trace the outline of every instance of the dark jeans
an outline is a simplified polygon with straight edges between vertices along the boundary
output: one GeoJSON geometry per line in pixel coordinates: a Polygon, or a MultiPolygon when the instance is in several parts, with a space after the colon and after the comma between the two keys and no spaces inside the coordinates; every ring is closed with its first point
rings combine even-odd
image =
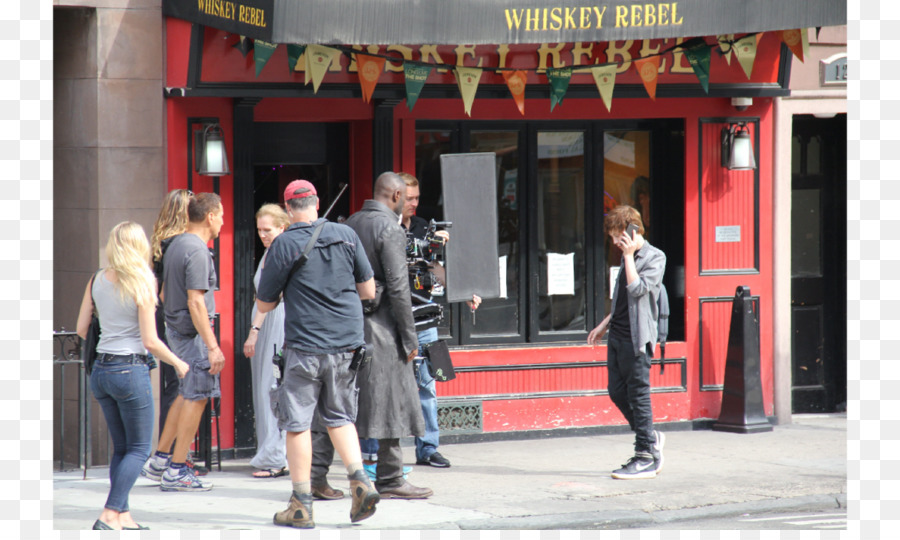
{"type": "Polygon", "coordinates": [[[154,412],[148,365],[140,363],[127,356],[103,355],[94,364],[90,381],[92,391],[102,409],[112,439],[114,450],[110,464],[110,489],[105,507],[120,512],[129,511],[128,497],[144,463],[150,455],[154,412]]]}
{"type": "Polygon", "coordinates": [[[608,389],[611,399],[622,413],[635,433],[635,452],[650,452],[654,441],[649,377],[650,365],[650,358],[644,353],[635,356],[632,343],[609,338],[607,362],[608,366],[608,389]]]}

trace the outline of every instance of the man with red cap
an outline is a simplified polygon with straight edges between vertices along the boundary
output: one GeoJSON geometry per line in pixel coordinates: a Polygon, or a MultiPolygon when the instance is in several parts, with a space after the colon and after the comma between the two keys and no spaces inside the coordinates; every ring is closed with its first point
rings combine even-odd
{"type": "Polygon", "coordinates": [[[302,528],[314,528],[310,474],[312,452],[310,429],[315,413],[327,429],[332,442],[347,468],[352,498],[350,517],[354,523],[372,516],[380,497],[363,469],[356,428],[357,405],[356,372],[352,362],[364,348],[362,300],[375,297],[373,271],[357,234],[350,228],[318,217],[319,200],[314,185],[306,180],[293,180],[284,192],[286,209],[291,221],[291,226],[271,243],[257,293],[257,304],[260,312],[272,311],[283,295],[285,310],[284,362],[279,385],[272,395],[273,409],[280,428],[286,431],[287,456],[293,488],[288,508],[274,515],[274,524],[302,528]]]}

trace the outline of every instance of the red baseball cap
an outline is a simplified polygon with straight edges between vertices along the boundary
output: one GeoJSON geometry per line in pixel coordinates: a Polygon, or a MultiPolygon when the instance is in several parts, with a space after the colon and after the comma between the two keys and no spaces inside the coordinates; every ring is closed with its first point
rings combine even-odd
{"type": "Polygon", "coordinates": [[[300,179],[296,179],[287,186],[284,192],[284,198],[285,202],[297,198],[303,198],[317,195],[316,189],[312,183],[306,180],[300,179]],[[304,192],[298,193],[301,190],[309,190],[304,192]]]}

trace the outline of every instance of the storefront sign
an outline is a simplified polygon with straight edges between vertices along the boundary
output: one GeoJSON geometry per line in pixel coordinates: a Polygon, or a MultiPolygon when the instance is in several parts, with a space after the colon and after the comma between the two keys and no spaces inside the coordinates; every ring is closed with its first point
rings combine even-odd
{"type": "Polygon", "coordinates": [[[574,253],[561,254],[557,253],[547,253],[547,296],[560,295],[574,295],[574,253]]]}
{"type": "Polygon", "coordinates": [[[737,242],[741,241],[741,226],[717,226],[715,229],[715,241],[718,243],[737,242]]]}
{"type": "Polygon", "coordinates": [[[766,2],[711,0],[681,0],[665,2],[648,2],[644,0],[571,0],[563,5],[544,0],[395,0],[388,2],[374,2],[366,0],[169,0],[162,0],[163,14],[269,42],[305,44],[353,44],[406,42],[443,44],[528,43],[546,43],[581,41],[607,41],[741,33],[846,24],[847,0],[783,0],[766,2]]]}

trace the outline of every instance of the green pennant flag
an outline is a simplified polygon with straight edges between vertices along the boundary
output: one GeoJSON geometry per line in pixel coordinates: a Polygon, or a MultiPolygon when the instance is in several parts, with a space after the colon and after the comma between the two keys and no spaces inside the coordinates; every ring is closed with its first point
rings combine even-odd
{"type": "Polygon", "coordinates": [[[551,68],[547,69],[547,76],[549,80],[551,88],[551,113],[557,104],[561,104],[568,88],[572,74],[572,67],[565,68],[551,68]]]}
{"type": "Polygon", "coordinates": [[[403,65],[407,98],[407,106],[411,112],[417,100],[426,81],[432,70],[432,66],[427,66],[408,62],[404,62],[403,65]]]}
{"type": "Polygon", "coordinates": [[[288,44],[287,49],[289,69],[292,74],[296,69],[297,64],[300,58],[306,50],[307,45],[296,45],[288,44]]]}
{"type": "Polygon", "coordinates": [[[277,44],[259,40],[255,40],[253,48],[254,52],[254,59],[256,70],[256,77],[258,77],[263,68],[269,60],[277,47],[277,44]]]}
{"type": "Polygon", "coordinates": [[[704,43],[699,43],[685,49],[684,51],[704,91],[708,94],[710,61],[710,48],[704,43]]]}

